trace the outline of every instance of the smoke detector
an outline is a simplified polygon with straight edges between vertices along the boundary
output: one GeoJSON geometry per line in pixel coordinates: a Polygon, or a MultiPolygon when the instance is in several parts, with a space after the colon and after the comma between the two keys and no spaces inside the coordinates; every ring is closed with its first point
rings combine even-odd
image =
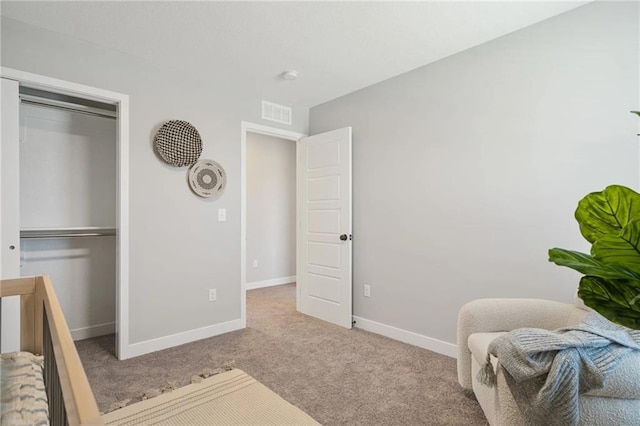
{"type": "Polygon", "coordinates": [[[294,70],[290,70],[288,71],[284,71],[281,75],[281,76],[284,80],[293,81],[298,79],[299,75],[298,71],[294,70]]]}

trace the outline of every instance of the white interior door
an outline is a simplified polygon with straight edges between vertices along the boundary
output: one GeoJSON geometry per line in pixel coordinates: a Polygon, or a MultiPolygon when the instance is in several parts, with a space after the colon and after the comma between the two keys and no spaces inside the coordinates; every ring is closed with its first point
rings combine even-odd
{"type": "MultiPolygon", "coordinates": [[[[0,176],[0,279],[20,277],[19,200],[19,82],[2,78],[0,90],[1,100],[0,176]]],[[[18,296],[3,298],[1,306],[1,335],[0,348],[2,352],[11,352],[19,350],[20,340],[20,319],[19,315],[20,307],[20,300],[18,296]]]]}
{"type": "Polygon", "coordinates": [[[297,276],[298,294],[298,311],[347,328],[352,327],[352,215],[351,128],[348,127],[301,139],[298,151],[298,218],[300,229],[298,236],[297,276]]]}

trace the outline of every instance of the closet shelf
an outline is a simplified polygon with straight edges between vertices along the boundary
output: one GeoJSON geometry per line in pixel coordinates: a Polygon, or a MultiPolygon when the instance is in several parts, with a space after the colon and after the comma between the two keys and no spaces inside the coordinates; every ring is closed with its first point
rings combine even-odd
{"type": "Polygon", "coordinates": [[[112,236],[116,236],[116,229],[111,227],[75,227],[71,228],[36,228],[22,229],[20,232],[20,239],[38,239],[61,238],[91,237],[112,236]]]}

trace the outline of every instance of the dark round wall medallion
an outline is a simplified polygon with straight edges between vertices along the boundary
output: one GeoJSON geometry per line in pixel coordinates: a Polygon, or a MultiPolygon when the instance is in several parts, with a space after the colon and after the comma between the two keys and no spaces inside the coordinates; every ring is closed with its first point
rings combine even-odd
{"type": "Polygon", "coordinates": [[[189,166],[197,162],[202,152],[202,140],[199,133],[196,128],[187,121],[179,120],[171,120],[162,125],[156,134],[154,140],[154,144],[157,151],[164,161],[170,165],[176,167],[189,166]]]}
{"type": "Polygon", "coordinates": [[[193,165],[189,172],[189,184],[194,193],[202,197],[208,198],[216,195],[223,191],[226,184],[226,174],[221,165],[212,160],[200,160],[193,165]]]}

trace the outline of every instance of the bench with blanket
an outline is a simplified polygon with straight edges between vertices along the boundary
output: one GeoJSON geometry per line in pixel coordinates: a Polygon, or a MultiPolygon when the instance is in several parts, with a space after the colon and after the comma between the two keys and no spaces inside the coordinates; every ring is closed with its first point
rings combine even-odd
{"type": "Polygon", "coordinates": [[[480,299],[465,305],[460,311],[458,325],[458,375],[460,384],[466,389],[473,390],[491,425],[512,425],[545,424],[636,425],[640,409],[640,332],[615,325],[595,313],[569,304],[535,299],[480,299]]]}

